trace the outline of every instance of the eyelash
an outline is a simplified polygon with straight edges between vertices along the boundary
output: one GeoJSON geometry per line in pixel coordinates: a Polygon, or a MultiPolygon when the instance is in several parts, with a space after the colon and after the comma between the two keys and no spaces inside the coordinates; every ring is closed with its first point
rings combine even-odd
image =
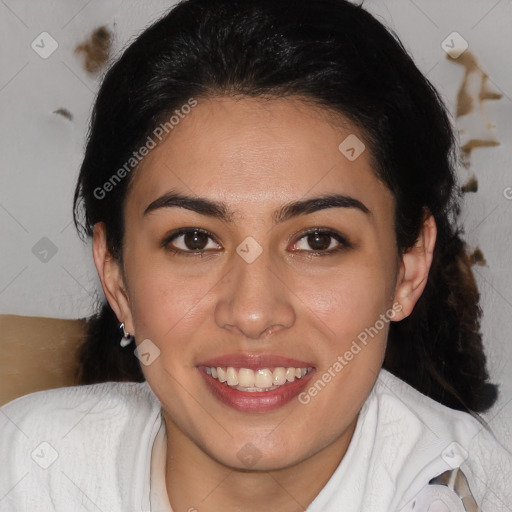
{"type": "MultiPolygon", "coordinates": [[[[321,251],[308,251],[300,250],[296,252],[307,252],[310,256],[321,257],[333,255],[341,251],[352,247],[347,238],[333,230],[325,228],[317,227],[309,230],[303,233],[294,244],[295,245],[301,240],[312,234],[327,235],[336,240],[340,245],[333,249],[321,251]]],[[[170,243],[184,234],[197,233],[206,235],[216,243],[214,234],[202,228],[183,228],[170,234],[162,241],[161,246],[167,250],[179,256],[192,257],[204,257],[206,250],[186,251],[172,247],[170,243]]]]}

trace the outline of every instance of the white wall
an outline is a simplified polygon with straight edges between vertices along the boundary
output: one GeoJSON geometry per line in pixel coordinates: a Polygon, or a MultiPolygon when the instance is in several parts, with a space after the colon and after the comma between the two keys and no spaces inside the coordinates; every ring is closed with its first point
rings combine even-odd
{"type": "MultiPolygon", "coordinates": [[[[115,33],[114,52],[118,52],[137,33],[175,2],[162,1],[138,2],[127,0],[104,1],[6,0],[0,3],[0,137],[1,151],[0,224],[1,228],[0,313],[6,313],[73,318],[92,314],[98,285],[90,254],[90,247],[79,240],[71,222],[72,193],[82,155],[89,114],[99,81],[90,77],[83,69],[81,60],[72,49],[100,25],[108,25],[115,33]],[[58,42],[58,49],[46,59],[41,58],[30,46],[44,30],[58,42]],[[38,241],[42,249],[50,250],[45,263],[31,252],[38,241]],[[52,112],[62,107],[73,113],[72,121],[52,112]],[[52,242],[39,242],[44,236],[52,242]]],[[[440,43],[455,30],[466,40],[495,89],[503,94],[502,100],[484,102],[488,118],[496,127],[490,131],[500,143],[499,147],[477,149],[473,152],[470,170],[460,169],[461,182],[475,175],[479,183],[479,192],[467,195],[463,213],[469,246],[483,250],[488,265],[474,268],[482,295],[483,326],[493,379],[502,385],[503,396],[487,418],[503,438],[512,423],[512,345],[509,334],[512,312],[512,274],[510,270],[512,193],[512,174],[510,169],[512,130],[512,68],[510,64],[512,4],[506,1],[487,0],[370,0],[364,5],[398,33],[420,68],[439,89],[452,112],[455,112],[455,98],[463,76],[463,68],[447,60],[440,43]]]]}

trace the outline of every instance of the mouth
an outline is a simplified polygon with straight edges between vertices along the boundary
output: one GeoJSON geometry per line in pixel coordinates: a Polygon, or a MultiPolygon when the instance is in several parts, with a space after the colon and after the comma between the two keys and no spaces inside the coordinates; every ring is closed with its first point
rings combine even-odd
{"type": "Polygon", "coordinates": [[[313,368],[311,367],[287,367],[265,368],[254,370],[250,368],[235,368],[231,367],[202,367],[203,371],[208,375],[220,382],[225,384],[239,391],[252,392],[267,392],[275,389],[306,376],[313,368]]]}
{"type": "Polygon", "coordinates": [[[315,369],[311,364],[284,358],[258,356],[241,358],[238,356],[221,358],[200,364],[197,368],[214,396],[223,403],[235,409],[246,412],[262,412],[278,408],[289,402],[305,388],[315,369]]]}

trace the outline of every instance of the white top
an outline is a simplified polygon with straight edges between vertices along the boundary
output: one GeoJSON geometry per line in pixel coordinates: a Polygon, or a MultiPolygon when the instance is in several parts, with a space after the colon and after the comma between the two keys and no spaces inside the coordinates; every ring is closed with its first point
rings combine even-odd
{"type": "MultiPolygon", "coordinates": [[[[167,495],[165,482],[166,434],[161,405],[147,383],[108,383],[71,387],[33,393],[17,399],[0,408],[0,511],[5,512],[93,511],[114,512],[172,512],[167,495]]],[[[410,512],[477,512],[475,501],[484,512],[507,512],[512,510],[512,455],[472,416],[443,406],[423,395],[385,370],[381,370],[377,381],[361,410],[353,437],[345,456],[326,485],[308,507],[307,512],[410,512]],[[434,484],[428,482],[439,475],[434,484]]]]}

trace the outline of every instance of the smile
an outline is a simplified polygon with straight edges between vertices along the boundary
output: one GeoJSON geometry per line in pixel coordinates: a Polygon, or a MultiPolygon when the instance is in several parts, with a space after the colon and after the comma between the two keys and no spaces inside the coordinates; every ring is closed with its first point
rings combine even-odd
{"type": "Polygon", "coordinates": [[[227,354],[211,359],[202,361],[197,365],[197,369],[212,397],[224,405],[241,412],[252,413],[262,413],[281,408],[296,398],[307,386],[316,373],[316,368],[312,363],[273,354],[245,354],[227,354]]]}
{"type": "Polygon", "coordinates": [[[263,368],[254,370],[249,368],[237,368],[231,366],[227,367],[204,367],[205,373],[218,381],[239,391],[254,392],[266,392],[274,390],[284,385],[295,381],[307,375],[312,369],[312,367],[287,367],[263,368]]]}

